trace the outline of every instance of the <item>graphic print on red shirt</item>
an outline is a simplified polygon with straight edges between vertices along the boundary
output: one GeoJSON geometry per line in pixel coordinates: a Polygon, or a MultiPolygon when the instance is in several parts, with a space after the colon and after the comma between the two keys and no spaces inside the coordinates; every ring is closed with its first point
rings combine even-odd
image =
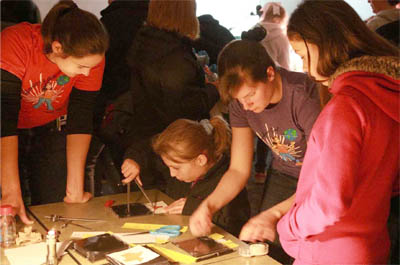
{"type": "Polygon", "coordinates": [[[69,96],[73,87],[81,90],[90,91],[98,91],[101,86],[105,60],[91,70],[89,76],[79,75],[71,78],[62,73],[56,64],[50,61],[43,52],[43,41],[40,30],[42,25],[37,24],[21,23],[16,25],[9,27],[2,31],[1,38],[1,50],[0,67],[18,77],[22,81],[21,100],[21,104],[18,121],[18,128],[30,128],[43,125],[54,120],[58,117],[67,113],[69,96]]]}

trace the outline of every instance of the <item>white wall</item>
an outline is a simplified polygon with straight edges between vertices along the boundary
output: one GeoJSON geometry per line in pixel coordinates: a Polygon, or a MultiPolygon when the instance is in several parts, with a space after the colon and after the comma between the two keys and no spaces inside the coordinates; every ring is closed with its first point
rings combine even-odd
{"type": "MultiPolygon", "coordinates": [[[[109,5],[108,4],[107,0],[74,0],[74,1],[78,6],[79,7],[83,9],[91,12],[97,16],[99,19],[100,17],[100,11],[107,7],[109,5]]],[[[33,0],[40,10],[42,21],[48,12],[59,0],[33,0]]]]}

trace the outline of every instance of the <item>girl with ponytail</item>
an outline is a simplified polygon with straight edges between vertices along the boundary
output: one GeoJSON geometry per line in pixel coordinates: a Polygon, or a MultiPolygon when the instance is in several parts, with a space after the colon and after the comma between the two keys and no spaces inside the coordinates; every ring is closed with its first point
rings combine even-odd
{"type": "MultiPolygon", "coordinates": [[[[228,124],[219,116],[215,116],[209,120],[205,119],[199,122],[186,119],[179,119],[170,124],[164,131],[154,137],[152,142],[152,146],[155,153],[160,156],[165,165],[169,168],[169,172],[171,177],[167,182],[167,194],[177,199],[165,209],[168,214],[176,214],[191,215],[205,198],[215,189],[222,176],[228,168],[229,164],[229,155],[231,139],[231,132],[228,124]],[[183,186],[183,182],[188,184],[183,186]]],[[[223,208],[214,215],[213,222],[232,234],[238,235],[241,228],[250,216],[250,209],[246,189],[243,189],[232,201],[232,202],[223,208]]],[[[126,180],[130,181],[138,176],[139,171],[137,174],[125,174],[126,180]]]]}

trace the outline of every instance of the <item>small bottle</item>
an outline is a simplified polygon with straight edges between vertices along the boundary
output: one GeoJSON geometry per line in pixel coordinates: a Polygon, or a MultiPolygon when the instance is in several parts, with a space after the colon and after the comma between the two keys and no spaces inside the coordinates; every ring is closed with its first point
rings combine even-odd
{"type": "Polygon", "coordinates": [[[55,230],[53,229],[52,229],[48,231],[46,238],[47,252],[46,265],[57,265],[58,263],[56,248],[56,243],[57,239],[56,237],[57,235],[55,230]]]}
{"type": "Polygon", "coordinates": [[[0,240],[2,248],[8,248],[14,246],[15,246],[16,240],[16,221],[13,215],[12,214],[12,206],[10,205],[1,205],[0,208],[0,222],[1,236],[0,240]]]}

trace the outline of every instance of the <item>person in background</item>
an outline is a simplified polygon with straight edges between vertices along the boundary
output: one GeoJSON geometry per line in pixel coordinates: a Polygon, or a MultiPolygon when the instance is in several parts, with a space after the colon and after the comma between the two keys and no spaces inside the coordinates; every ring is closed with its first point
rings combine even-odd
{"type": "Polygon", "coordinates": [[[217,64],[217,58],[219,53],[226,44],[235,39],[231,32],[226,28],[219,24],[218,20],[214,19],[211,15],[207,14],[198,17],[199,22],[200,26],[200,37],[195,40],[193,45],[197,52],[198,51],[205,50],[209,56],[209,65],[217,64]]]}
{"type": "MultiPolygon", "coordinates": [[[[199,35],[199,25],[196,15],[196,2],[192,0],[168,0],[164,1],[150,0],[146,25],[140,29],[135,38],[127,58],[131,73],[130,87],[132,94],[132,104],[134,116],[132,120],[132,130],[125,135],[121,145],[122,160],[129,157],[135,162],[134,168],[141,173],[144,181],[148,181],[147,186],[152,185],[162,189],[164,184],[158,182],[165,166],[156,163],[155,155],[150,146],[151,138],[162,131],[171,123],[179,118],[186,118],[194,120],[209,118],[209,112],[219,98],[217,89],[214,84],[206,82],[204,71],[198,62],[194,53],[192,43],[199,35]]],[[[121,171],[125,177],[132,164],[122,162],[121,171]]]]}
{"type": "Polygon", "coordinates": [[[372,10],[376,15],[367,20],[367,25],[371,30],[375,31],[379,28],[384,25],[400,19],[400,9],[396,8],[396,6],[400,1],[398,0],[368,0],[368,2],[371,6],[372,10]]]}
{"type": "MultiPolygon", "coordinates": [[[[281,5],[280,3],[272,2],[268,2],[262,7],[261,11],[260,20],[257,24],[265,28],[267,35],[260,41],[276,64],[290,71],[290,45],[284,30],[286,26],[287,18],[285,9],[281,5]]],[[[271,150],[258,138],[256,145],[256,154],[255,173],[254,178],[256,183],[264,183],[267,176],[268,167],[270,166],[271,150]]]]}
{"type": "Polygon", "coordinates": [[[264,225],[260,222],[247,225],[242,229],[240,239],[251,241],[275,238],[272,228],[279,219],[277,229],[281,244],[287,253],[295,258],[295,264],[387,264],[390,243],[386,225],[389,213],[391,196],[399,193],[399,135],[400,131],[399,102],[400,83],[398,49],[369,29],[349,4],[342,0],[328,1],[309,1],[301,2],[290,17],[287,29],[287,34],[292,47],[303,59],[305,69],[315,80],[328,86],[333,96],[324,108],[313,126],[299,179],[294,201],[286,201],[272,208],[269,216],[265,216],[264,225]]]}
{"type": "Polygon", "coordinates": [[[400,48],[400,10],[397,6],[400,2],[399,0],[367,0],[370,4],[373,11],[376,15],[371,18],[367,20],[367,26],[372,30],[378,33],[378,34],[392,42],[400,48]]]}
{"type": "Polygon", "coordinates": [[[6,27],[10,25],[19,23],[24,22],[28,22],[33,24],[41,22],[40,12],[38,8],[35,3],[31,0],[1,0],[0,4],[1,8],[1,28],[2,30],[6,27]]]}
{"type": "MultiPolygon", "coordinates": [[[[97,98],[94,110],[94,134],[90,146],[86,164],[86,173],[87,183],[91,184],[90,189],[96,196],[105,193],[123,192],[122,187],[118,186],[120,179],[120,175],[119,168],[115,167],[114,163],[107,162],[112,157],[110,152],[113,150],[113,143],[118,136],[118,133],[110,133],[111,121],[119,125],[119,129],[124,126],[118,122],[118,117],[108,118],[114,114],[109,114],[118,108],[121,104],[127,109],[131,109],[130,90],[130,70],[126,58],[129,50],[138,31],[143,25],[146,19],[148,10],[149,0],[137,0],[133,1],[119,0],[109,0],[109,5],[100,12],[101,16],[100,20],[105,27],[109,35],[110,43],[109,48],[105,55],[105,67],[101,89],[97,98]]],[[[131,113],[123,112],[128,115],[131,113]]]]}
{"type": "MultiPolygon", "coordinates": [[[[185,119],[179,119],[170,124],[163,132],[155,136],[152,143],[153,149],[157,155],[161,157],[163,162],[169,169],[170,176],[177,179],[179,181],[167,181],[167,185],[168,195],[178,199],[165,208],[167,214],[176,214],[191,215],[205,198],[214,190],[223,175],[228,168],[229,164],[229,152],[231,141],[231,131],[228,124],[219,116],[215,116],[209,120],[204,119],[199,122],[185,119]],[[190,184],[183,186],[180,182],[184,182],[190,184]]],[[[250,207],[245,187],[228,205],[224,207],[214,215],[213,222],[225,230],[234,235],[238,236],[241,228],[250,217],[250,207]]],[[[134,161],[127,159],[125,163],[134,163],[134,161]]],[[[132,181],[131,176],[125,180],[132,181]]],[[[134,171],[132,176],[137,176],[134,171]]],[[[129,176],[129,171],[125,175],[129,176]]]]}
{"type": "Polygon", "coordinates": [[[129,90],[130,71],[126,59],[129,50],[138,31],[143,25],[146,19],[148,10],[149,0],[138,0],[134,1],[118,0],[109,0],[109,6],[100,12],[101,16],[100,20],[107,30],[110,40],[110,46],[106,53],[106,62],[101,90],[96,104],[97,108],[97,123],[99,123],[104,114],[105,106],[110,102],[114,100],[120,95],[129,90]]]}
{"type": "Polygon", "coordinates": [[[290,45],[287,37],[285,31],[287,19],[286,12],[280,3],[274,2],[268,2],[263,6],[261,15],[260,20],[258,24],[265,28],[267,32],[266,36],[262,41],[261,39],[261,44],[264,46],[268,53],[277,65],[286,69],[290,71],[290,45]]]}
{"type": "MultiPolygon", "coordinates": [[[[274,156],[265,185],[260,214],[250,220],[262,220],[264,212],[275,205],[294,195],[301,167],[307,146],[307,141],[313,125],[320,111],[320,104],[316,84],[303,73],[291,72],[275,66],[274,62],[265,49],[258,41],[263,37],[253,40],[239,40],[229,43],[221,52],[218,59],[219,83],[219,90],[222,98],[229,102],[229,109],[230,121],[233,136],[230,165],[214,192],[202,203],[190,219],[190,229],[194,235],[203,235],[209,232],[211,221],[214,212],[222,207],[234,198],[246,185],[251,173],[254,145],[254,135],[258,136],[272,151],[274,156]]],[[[279,247],[279,242],[275,242],[275,246],[279,247]]]]}
{"type": "Polygon", "coordinates": [[[91,194],[84,191],[84,166],[91,137],[93,106],[101,83],[104,67],[104,55],[108,46],[108,36],[100,22],[93,14],[80,9],[71,1],[61,1],[53,7],[45,18],[42,25],[23,23],[8,27],[1,33],[1,78],[2,82],[1,97],[1,170],[2,204],[11,204],[24,223],[29,223],[21,196],[20,181],[20,174],[29,174],[32,204],[38,204],[62,201],[69,203],[82,203],[91,199],[91,194]],[[68,114],[67,122],[64,118],[68,114]]]}

